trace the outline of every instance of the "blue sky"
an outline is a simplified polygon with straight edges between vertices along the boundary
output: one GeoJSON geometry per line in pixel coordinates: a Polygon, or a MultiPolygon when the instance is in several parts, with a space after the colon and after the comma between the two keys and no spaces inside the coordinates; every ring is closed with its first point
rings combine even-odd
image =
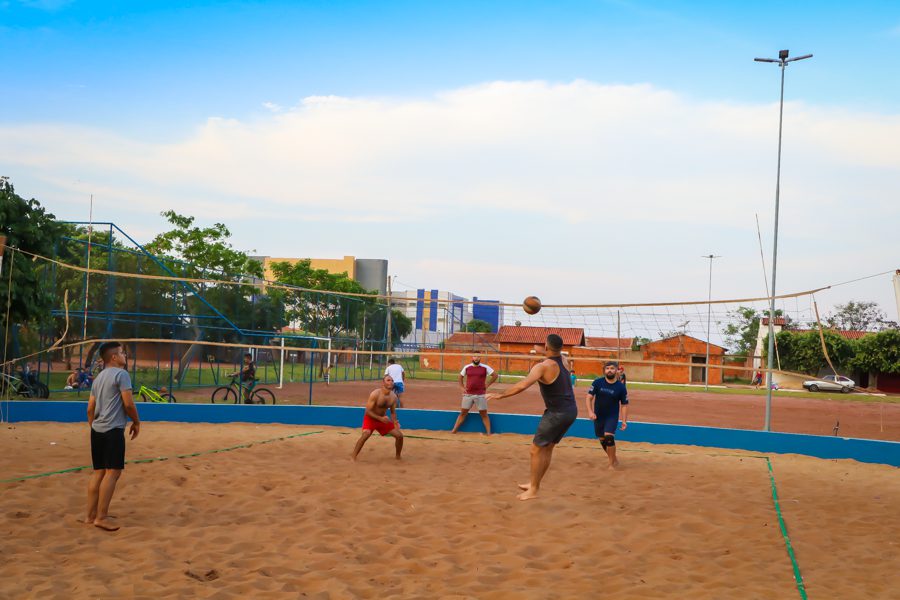
{"type": "Polygon", "coordinates": [[[288,105],[310,95],[373,96],[416,95],[494,80],[600,81],[610,83],[647,83],[699,98],[763,102],[772,99],[775,67],[754,64],[750,59],[788,47],[795,53],[815,52],[817,60],[801,65],[804,72],[787,89],[813,103],[896,111],[900,100],[896,63],[900,42],[900,4],[893,2],[818,2],[814,8],[800,3],[656,2],[348,2],[264,3],[191,2],[189,7],[169,2],[46,2],[1,2],[0,50],[8,59],[3,72],[14,93],[3,98],[4,114],[27,120],[60,120],[159,131],[145,124],[148,118],[185,126],[212,115],[245,118],[253,115],[265,101],[288,105]]]}
{"type": "MultiPolygon", "coordinates": [[[[234,232],[236,246],[271,255],[369,256],[389,258],[397,278],[416,286],[448,288],[467,296],[517,298],[542,286],[556,302],[691,299],[705,296],[705,266],[699,254],[724,254],[720,296],[763,295],[754,218],[758,213],[770,252],[779,70],[751,59],[784,49],[816,57],[788,68],[780,267],[784,290],[806,289],[900,266],[897,195],[900,190],[900,3],[664,2],[190,2],[43,2],[0,1],[0,43],[4,90],[0,97],[0,174],[10,176],[20,194],[36,197],[64,218],[86,218],[86,197],[94,192],[99,215],[143,236],[159,226],[158,210],[177,206],[205,221],[224,220],[234,232]],[[544,282],[522,282],[513,276],[522,265],[540,268],[544,282]],[[569,240],[562,270],[547,247],[552,239],[569,240]],[[466,267],[484,263],[484,275],[466,267]]],[[[873,280],[830,300],[874,299],[895,316],[889,280],[873,280]]]]}

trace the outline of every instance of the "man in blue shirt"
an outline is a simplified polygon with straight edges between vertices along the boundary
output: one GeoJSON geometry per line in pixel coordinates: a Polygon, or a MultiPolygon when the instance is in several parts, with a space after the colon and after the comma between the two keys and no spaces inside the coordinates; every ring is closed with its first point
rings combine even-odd
{"type": "Polygon", "coordinates": [[[613,361],[607,361],[604,367],[604,377],[595,379],[585,398],[585,404],[589,417],[594,423],[595,434],[600,441],[608,456],[609,462],[609,469],[615,469],[619,463],[616,457],[615,436],[619,420],[619,407],[621,403],[622,430],[627,429],[627,415],[628,407],[627,390],[625,384],[618,379],[618,373],[617,364],[613,361]]]}

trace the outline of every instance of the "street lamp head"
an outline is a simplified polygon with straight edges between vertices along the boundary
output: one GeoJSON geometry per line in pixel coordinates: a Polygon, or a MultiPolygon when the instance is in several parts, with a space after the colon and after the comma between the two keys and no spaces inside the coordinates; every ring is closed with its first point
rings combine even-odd
{"type": "Polygon", "coordinates": [[[759,62],[774,63],[778,63],[779,61],[775,59],[759,58],[754,58],[754,61],[759,62]]]}
{"type": "Polygon", "coordinates": [[[792,62],[807,59],[812,57],[814,55],[810,54],[806,54],[808,55],[804,55],[792,58],[784,62],[792,62]]]}

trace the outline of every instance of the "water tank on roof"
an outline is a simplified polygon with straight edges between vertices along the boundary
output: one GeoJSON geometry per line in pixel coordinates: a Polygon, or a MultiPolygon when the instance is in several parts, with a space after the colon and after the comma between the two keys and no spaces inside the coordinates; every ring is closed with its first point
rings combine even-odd
{"type": "Polygon", "coordinates": [[[355,259],[355,280],[368,290],[375,290],[382,295],[386,294],[387,289],[388,261],[384,259],[355,259]]]}

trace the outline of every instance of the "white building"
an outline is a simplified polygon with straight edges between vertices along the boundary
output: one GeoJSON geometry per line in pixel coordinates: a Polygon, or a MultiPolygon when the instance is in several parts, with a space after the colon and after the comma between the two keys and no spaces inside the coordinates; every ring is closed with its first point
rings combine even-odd
{"type": "Polygon", "coordinates": [[[393,309],[404,313],[413,323],[413,331],[401,343],[422,346],[437,346],[445,339],[454,333],[465,329],[465,325],[473,319],[472,306],[465,298],[448,291],[418,289],[391,293],[393,309]]]}

